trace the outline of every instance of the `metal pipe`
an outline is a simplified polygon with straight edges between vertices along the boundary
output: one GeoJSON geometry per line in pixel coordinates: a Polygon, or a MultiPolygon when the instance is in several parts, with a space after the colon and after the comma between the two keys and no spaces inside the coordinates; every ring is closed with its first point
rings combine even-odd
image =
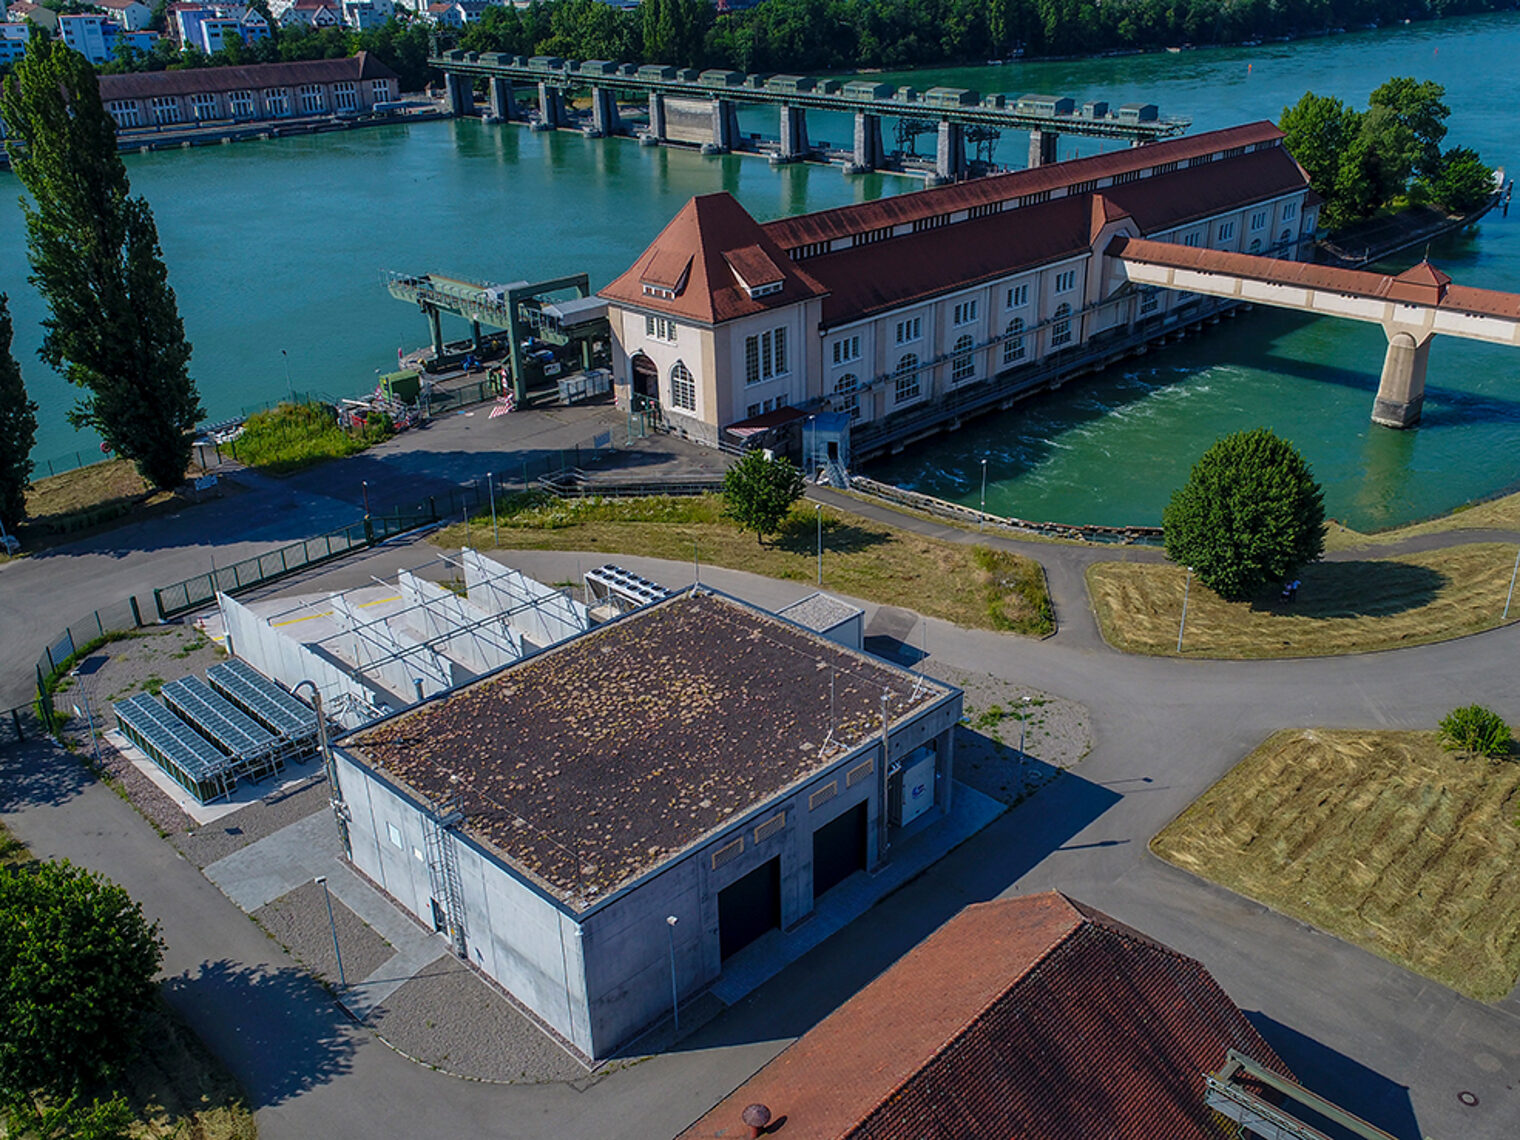
{"type": "Polygon", "coordinates": [[[674,930],[678,922],[678,917],[670,914],[666,919],[669,940],[674,1034],[678,1037],[680,1032],[679,1021],[679,1006],[676,963],[674,940],[674,930]]]}
{"type": "Polygon", "coordinates": [[[327,876],[316,876],[314,881],[322,886],[330,922],[330,927],[339,974],[340,988],[346,988],[346,981],[336,929],[329,890],[327,884],[327,876]]]}

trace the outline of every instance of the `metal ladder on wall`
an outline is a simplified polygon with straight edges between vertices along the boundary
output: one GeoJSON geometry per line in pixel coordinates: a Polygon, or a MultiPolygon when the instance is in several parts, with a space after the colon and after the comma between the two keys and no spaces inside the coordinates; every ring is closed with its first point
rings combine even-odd
{"type": "Polygon", "coordinates": [[[442,927],[455,954],[461,958],[467,957],[467,941],[464,920],[463,896],[453,830],[464,818],[459,799],[455,798],[438,806],[436,813],[426,819],[424,836],[431,889],[435,902],[442,905],[443,913],[442,927]]]}

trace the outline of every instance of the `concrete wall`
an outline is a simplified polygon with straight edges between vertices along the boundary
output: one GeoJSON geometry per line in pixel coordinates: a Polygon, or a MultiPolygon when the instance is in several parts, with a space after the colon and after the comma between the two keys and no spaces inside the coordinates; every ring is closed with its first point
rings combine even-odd
{"type": "Polygon", "coordinates": [[[591,624],[589,614],[585,606],[556,589],[538,582],[503,564],[466,548],[460,557],[464,565],[467,593],[472,604],[490,613],[505,615],[513,628],[534,647],[544,648],[589,629],[591,624]]]}
{"type": "MultiPolygon", "coordinates": [[[[453,833],[465,906],[464,922],[469,960],[510,992],[561,1035],[587,1054],[595,1053],[588,1023],[579,927],[573,918],[467,839],[453,833]]],[[[427,861],[423,810],[376,772],[357,764],[338,747],[335,751],[341,785],[352,816],[351,829],[354,863],[430,928],[433,891],[427,861]],[[400,847],[393,842],[389,826],[400,832],[400,847]]]]}
{"type": "Polygon", "coordinates": [[[492,623],[490,614],[441,586],[417,577],[403,569],[397,576],[403,602],[414,607],[406,616],[406,621],[426,639],[441,638],[436,644],[439,651],[462,663],[478,675],[511,663],[523,656],[521,637],[503,618],[492,623]]]}

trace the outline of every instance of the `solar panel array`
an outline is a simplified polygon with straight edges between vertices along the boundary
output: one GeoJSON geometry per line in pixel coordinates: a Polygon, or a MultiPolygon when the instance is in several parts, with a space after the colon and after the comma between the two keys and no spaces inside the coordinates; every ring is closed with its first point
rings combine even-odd
{"type": "Polygon", "coordinates": [[[278,743],[275,735],[214,692],[199,677],[187,676],[164,685],[161,691],[166,704],[227,755],[243,759],[253,758],[271,751],[278,743]]]}
{"type": "Polygon", "coordinates": [[[226,756],[150,694],[142,693],[116,703],[113,709],[123,732],[178,781],[204,798],[225,793],[228,761],[226,756]]]}
{"type": "Polygon", "coordinates": [[[289,740],[309,739],[316,734],[316,714],[312,708],[241,659],[234,658],[207,669],[207,679],[212,689],[276,735],[289,740]]]}

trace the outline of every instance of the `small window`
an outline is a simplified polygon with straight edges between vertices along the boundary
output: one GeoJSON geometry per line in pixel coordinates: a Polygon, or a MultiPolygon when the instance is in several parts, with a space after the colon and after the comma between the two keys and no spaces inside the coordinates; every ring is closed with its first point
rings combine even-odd
{"type": "Polygon", "coordinates": [[[393,823],[386,824],[388,838],[391,844],[399,850],[405,850],[404,846],[402,834],[399,828],[393,823]]]}
{"type": "Polygon", "coordinates": [[[895,330],[895,340],[897,344],[909,343],[920,338],[922,334],[922,317],[914,317],[909,319],[898,321],[895,330]]]}
{"type": "Polygon", "coordinates": [[[229,96],[229,105],[233,118],[245,119],[252,118],[255,112],[253,92],[248,90],[233,91],[229,96]]]}
{"type": "Polygon", "coordinates": [[[959,383],[975,378],[975,354],[973,348],[974,341],[970,335],[963,335],[956,341],[953,352],[951,376],[953,382],[959,383]]]}
{"type": "Polygon", "coordinates": [[[1008,324],[1003,345],[1003,364],[1011,365],[1025,359],[1026,353],[1023,331],[1026,323],[1020,318],[1015,318],[1008,324]]]}
{"type": "Polygon", "coordinates": [[[649,338],[672,344],[677,343],[677,327],[674,322],[666,318],[646,315],[646,334],[649,338]]]}
{"type": "Polygon", "coordinates": [[[838,378],[835,384],[835,394],[834,407],[840,411],[848,411],[852,420],[858,419],[860,414],[858,390],[858,377],[852,373],[846,373],[838,378]]]}
{"type": "Polygon", "coordinates": [[[1201,235],[1197,232],[1193,232],[1184,236],[1183,241],[1184,245],[1190,247],[1199,247],[1201,235]]]}
{"type": "Polygon", "coordinates": [[[1250,231],[1255,232],[1266,229],[1267,219],[1267,211],[1261,210],[1252,214],[1250,221],[1250,231]]]}
{"type": "Polygon", "coordinates": [[[1069,292],[1075,288],[1076,280],[1076,270],[1065,270],[1057,273],[1055,277],[1055,293],[1062,293],[1069,292]]]}
{"type": "Polygon", "coordinates": [[[1055,311],[1051,328],[1051,347],[1058,347],[1070,343],[1072,339],[1071,317],[1071,305],[1063,303],[1055,311]]]}
{"type": "Polygon", "coordinates": [[[322,85],[308,84],[299,87],[300,109],[303,114],[321,113],[326,110],[326,102],[325,95],[322,85]]]}
{"type": "Polygon", "coordinates": [[[1026,307],[1029,300],[1029,284],[1020,284],[1008,289],[1006,307],[1010,309],[1026,307]]]}
{"type": "Polygon", "coordinates": [[[859,359],[861,354],[860,338],[857,334],[840,338],[833,343],[833,364],[838,365],[859,359]]]}
{"type": "Polygon", "coordinates": [[[333,88],[334,105],[337,111],[353,111],[357,109],[357,98],[356,83],[349,81],[334,83],[333,88]]]}
{"type": "Polygon", "coordinates": [[[1217,231],[1217,240],[1221,242],[1226,242],[1232,240],[1235,234],[1235,222],[1229,221],[1220,224],[1217,231]]]}
{"type": "Polygon", "coordinates": [[[746,418],[753,418],[762,414],[762,403],[754,403],[748,405],[746,411],[746,418]]]}
{"type": "Polygon", "coordinates": [[[377,102],[389,101],[392,97],[389,79],[376,79],[371,81],[372,99],[377,102]]]}
{"type": "Polygon", "coordinates": [[[1159,292],[1154,289],[1145,289],[1140,296],[1139,310],[1142,315],[1154,312],[1159,307],[1159,292]]]}
{"type": "Polygon", "coordinates": [[[1297,207],[1297,203],[1291,201],[1283,204],[1282,216],[1284,221],[1292,219],[1296,215],[1297,207]]]}
{"type": "Polygon", "coordinates": [[[119,127],[128,128],[140,126],[140,115],[138,103],[133,100],[110,101],[107,108],[119,127]]]}
{"type": "Polygon", "coordinates": [[[976,299],[955,304],[953,311],[953,323],[958,326],[975,322],[978,316],[979,303],[976,299]]]}

